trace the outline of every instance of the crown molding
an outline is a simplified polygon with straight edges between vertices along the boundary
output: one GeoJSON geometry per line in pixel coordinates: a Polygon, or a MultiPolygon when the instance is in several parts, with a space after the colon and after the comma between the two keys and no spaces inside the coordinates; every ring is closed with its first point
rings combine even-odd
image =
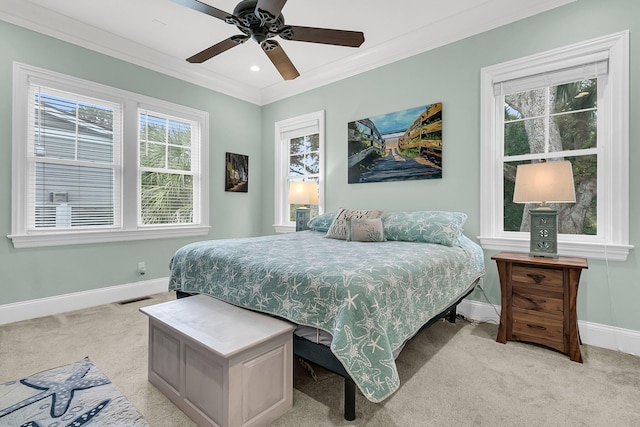
{"type": "Polygon", "coordinates": [[[292,81],[278,83],[261,90],[261,106],[331,83],[405,59],[440,47],[561,6],[577,1],[578,0],[550,0],[537,2],[506,0],[488,0],[477,6],[462,13],[454,15],[423,28],[403,35],[376,46],[359,51],[347,58],[330,64],[320,69],[305,72],[305,74],[292,81]],[[499,4],[504,14],[498,15],[488,15],[482,10],[487,8],[487,3],[499,4]]]}
{"type": "Polygon", "coordinates": [[[0,19],[15,25],[127,62],[246,101],[256,104],[260,102],[259,90],[211,72],[203,72],[197,67],[193,67],[185,61],[177,59],[134,42],[60,14],[44,9],[28,1],[12,0],[2,0],[2,7],[0,11],[0,19]],[[9,2],[9,6],[4,5],[9,2]]]}
{"type": "Polygon", "coordinates": [[[62,15],[47,10],[28,1],[18,0],[2,0],[0,19],[36,32],[97,52],[261,106],[329,84],[448,44],[572,2],[577,0],[551,0],[532,2],[525,0],[488,0],[477,6],[428,26],[373,47],[360,50],[350,57],[307,72],[295,80],[280,82],[262,89],[244,84],[209,71],[204,72],[180,59],[174,58],[129,40],[62,15]],[[495,10],[495,5],[503,12],[498,15],[489,15],[485,10],[495,10]],[[486,8],[490,2],[494,7],[486,8]]]}

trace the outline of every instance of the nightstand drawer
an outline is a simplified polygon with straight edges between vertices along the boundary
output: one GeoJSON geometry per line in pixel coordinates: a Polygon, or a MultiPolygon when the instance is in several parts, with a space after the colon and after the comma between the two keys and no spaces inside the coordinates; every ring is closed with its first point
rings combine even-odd
{"type": "Polygon", "coordinates": [[[513,307],[512,312],[513,318],[512,329],[513,339],[535,342],[556,348],[563,345],[563,317],[562,313],[553,314],[547,313],[544,314],[536,312],[513,307]]]}
{"type": "Polygon", "coordinates": [[[524,286],[514,285],[512,289],[512,306],[515,308],[545,312],[556,312],[562,315],[563,309],[563,294],[560,292],[548,292],[537,289],[530,285],[524,286]]]}
{"type": "Polygon", "coordinates": [[[547,289],[551,291],[563,292],[563,270],[559,269],[540,268],[538,267],[534,268],[529,266],[518,265],[514,264],[512,267],[511,276],[512,281],[547,289]]]}

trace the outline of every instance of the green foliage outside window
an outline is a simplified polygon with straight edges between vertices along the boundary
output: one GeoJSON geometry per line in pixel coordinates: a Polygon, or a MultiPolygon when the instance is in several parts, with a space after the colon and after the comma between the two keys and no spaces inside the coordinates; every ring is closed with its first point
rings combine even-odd
{"type": "Polygon", "coordinates": [[[575,151],[592,149],[597,146],[597,79],[589,79],[552,87],[532,90],[505,96],[504,135],[504,231],[528,231],[528,212],[524,204],[513,203],[513,192],[517,165],[546,158],[550,154],[561,152],[567,153],[563,158],[572,162],[576,195],[576,204],[556,204],[552,206],[559,211],[559,232],[566,234],[597,235],[597,155],[592,153],[579,153],[572,155],[575,151]],[[536,160],[517,160],[517,156],[528,156],[533,154],[536,160]]]}
{"type": "Polygon", "coordinates": [[[177,224],[193,222],[193,177],[190,173],[192,165],[191,152],[191,124],[140,114],[140,164],[143,169],[141,173],[141,206],[140,219],[142,224],[177,224]]]}

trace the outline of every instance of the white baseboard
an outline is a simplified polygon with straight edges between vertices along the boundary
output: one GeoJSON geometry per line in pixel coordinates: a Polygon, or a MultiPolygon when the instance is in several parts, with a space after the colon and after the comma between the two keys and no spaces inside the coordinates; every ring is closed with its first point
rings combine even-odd
{"type": "MultiPolygon", "coordinates": [[[[123,285],[104,288],[9,304],[0,305],[0,325],[45,316],[146,296],[167,291],[169,278],[165,277],[123,285]]],[[[626,329],[584,321],[579,321],[580,335],[583,343],[635,355],[640,355],[640,331],[626,329]]],[[[458,307],[458,312],[467,318],[475,321],[499,324],[500,306],[469,300],[463,300],[458,307]]]]}
{"type": "Polygon", "coordinates": [[[626,329],[584,321],[578,321],[581,339],[583,343],[614,350],[638,356],[640,356],[640,331],[626,329]]]}
{"type": "Polygon", "coordinates": [[[483,322],[497,324],[500,322],[499,316],[500,310],[500,306],[495,306],[491,304],[465,299],[457,306],[457,313],[462,315],[466,318],[479,322],[483,322]]]}
{"type": "Polygon", "coordinates": [[[165,277],[116,286],[38,299],[15,303],[0,305],[0,325],[70,311],[146,296],[168,291],[169,278],[165,277]]]}
{"type": "MultiPolygon", "coordinates": [[[[632,330],[585,321],[578,320],[578,325],[582,343],[635,355],[640,355],[640,331],[632,330]]],[[[501,307],[486,303],[468,300],[463,300],[458,307],[457,312],[467,318],[475,321],[499,324],[499,315],[501,307]]]]}

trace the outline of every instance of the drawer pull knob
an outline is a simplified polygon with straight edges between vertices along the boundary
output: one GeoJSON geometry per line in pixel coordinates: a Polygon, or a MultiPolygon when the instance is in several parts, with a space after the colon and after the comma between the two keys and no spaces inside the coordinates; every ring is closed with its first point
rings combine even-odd
{"type": "Polygon", "coordinates": [[[542,326],[538,325],[527,324],[527,327],[534,329],[542,330],[546,330],[546,328],[542,326]]]}
{"type": "Polygon", "coordinates": [[[540,274],[534,274],[528,273],[527,276],[533,279],[536,284],[538,284],[542,282],[545,278],[545,276],[540,274]]]}
{"type": "Polygon", "coordinates": [[[526,298],[526,300],[533,304],[538,305],[542,305],[547,303],[547,300],[542,298],[538,299],[533,298],[529,297],[530,298],[526,298]]]}

